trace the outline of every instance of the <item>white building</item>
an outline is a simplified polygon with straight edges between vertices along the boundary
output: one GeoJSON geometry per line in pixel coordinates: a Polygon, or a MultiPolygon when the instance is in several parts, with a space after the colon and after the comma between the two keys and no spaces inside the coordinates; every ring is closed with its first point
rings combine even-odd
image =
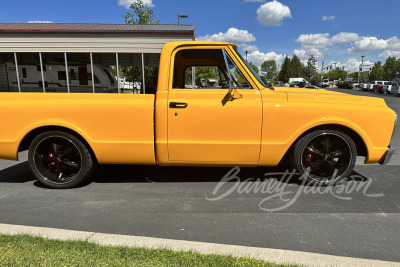
{"type": "Polygon", "coordinates": [[[18,91],[25,92],[121,92],[121,87],[114,75],[129,82],[141,83],[141,92],[152,92],[155,88],[161,49],[165,42],[194,40],[194,25],[162,25],[89,24],[49,23],[0,23],[0,92],[18,91]],[[129,76],[136,80],[128,81],[123,72],[129,72],[129,76]]]}

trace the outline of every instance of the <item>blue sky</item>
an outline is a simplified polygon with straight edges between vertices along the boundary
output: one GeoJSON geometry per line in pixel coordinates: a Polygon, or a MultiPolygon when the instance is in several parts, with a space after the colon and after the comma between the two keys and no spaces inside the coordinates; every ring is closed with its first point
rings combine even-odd
{"type": "MultiPolygon", "coordinates": [[[[184,0],[143,0],[153,7],[156,19],[165,24],[177,24],[177,13],[186,14],[190,17],[181,22],[196,25],[196,38],[234,42],[239,45],[241,51],[249,50],[249,59],[259,66],[265,59],[275,59],[280,63],[286,54],[291,56],[295,53],[304,61],[312,54],[317,57],[319,66],[323,58],[327,55],[325,64],[337,62],[349,71],[355,71],[360,63],[363,54],[367,63],[373,63],[379,60],[383,61],[390,55],[400,57],[400,46],[399,19],[400,1],[396,0],[290,0],[204,0],[200,1],[184,0]]],[[[0,0],[0,22],[18,22],[41,21],[77,23],[124,23],[123,16],[127,11],[126,7],[134,0],[14,0],[0,0]]]]}

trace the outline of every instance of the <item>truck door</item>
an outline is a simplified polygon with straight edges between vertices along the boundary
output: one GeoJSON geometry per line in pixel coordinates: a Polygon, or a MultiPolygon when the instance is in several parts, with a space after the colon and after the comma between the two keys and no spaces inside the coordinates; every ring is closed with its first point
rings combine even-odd
{"type": "Polygon", "coordinates": [[[174,65],[172,85],[168,94],[168,153],[170,161],[183,162],[208,162],[212,165],[232,165],[241,163],[247,165],[257,165],[259,160],[262,122],[262,104],[260,91],[253,86],[248,76],[237,65],[238,60],[232,52],[227,52],[222,49],[201,49],[197,48],[182,49],[174,53],[172,61],[174,65]],[[230,97],[234,94],[229,91],[229,70],[235,84],[240,92],[235,100],[230,97]],[[203,78],[212,82],[206,87],[202,87],[194,82],[203,78]],[[226,53],[228,64],[227,69],[223,54],[226,53]]]}

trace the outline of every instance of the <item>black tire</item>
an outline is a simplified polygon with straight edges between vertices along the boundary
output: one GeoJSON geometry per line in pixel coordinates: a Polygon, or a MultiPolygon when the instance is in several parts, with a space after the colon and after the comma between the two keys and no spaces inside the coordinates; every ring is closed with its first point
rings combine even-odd
{"type": "Polygon", "coordinates": [[[60,189],[65,189],[74,187],[86,180],[94,171],[96,163],[92,155],[89,150],[83,142],[73,135],[59,131],[51,131],[42,133],[35,137],[31,144],[29,149],[28,160],[30,168],[35,177],[43,184],[51,188],[60,189]]]}
{"type": "Polygon", "coordinates": [[[335,130],[325,129],[327,130],[318,130],[307,134],[300,138],[293,148],[291,159],[290,158],[291,167],[295,168],[300,174],[301,179],[305,178],[307,184],[322,185],[333,185],[342,179],[347,177],[352,171],[356,162],[357,152],[356,146],[353,140],[345,133],[335,130]]]}

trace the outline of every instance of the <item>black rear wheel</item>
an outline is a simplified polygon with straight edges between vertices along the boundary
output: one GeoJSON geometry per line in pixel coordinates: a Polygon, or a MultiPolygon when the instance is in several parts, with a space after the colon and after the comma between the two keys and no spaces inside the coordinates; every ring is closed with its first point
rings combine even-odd
{"type": "Polygon", "coordinates": [[[327,185],[336,183],[339,180],[347,177],[352,171],[354,167],[357,155],[356,146],[353,140],[346,134],[342,132],[334,130],[318,130],[305,135],[295,145],[292,158],[292,166],[296,168],[299,173],[310,183],[321,185],[327,185]]]}
{"type": "Polygon", "coordinates": [[[91,154],[87,147],[76,137],[67,133],[59,131],[52,131],[40,134],[34,139],[30,146],[29,150],[28,159],[31,170],[35,176],[40,182],[49,187],[54,188],[64,189],[73,187],[81,183],[91,175],[95,167],[95,163],[91,154]]]}

